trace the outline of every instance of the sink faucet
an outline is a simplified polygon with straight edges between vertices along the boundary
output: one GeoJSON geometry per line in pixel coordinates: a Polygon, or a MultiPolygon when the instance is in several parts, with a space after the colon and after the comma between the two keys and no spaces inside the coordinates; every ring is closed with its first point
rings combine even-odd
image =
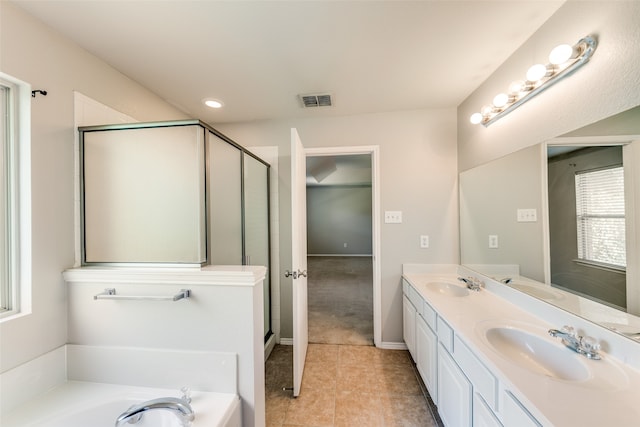
{"type": "Polygon", "coordinates": [[[499,281],[505,284],[510,284],[513,280],[512,278],[508,277],[502,279],[499,281]]]}
{"type": "Polygon", "coordinates": [[[467,288],[473,291],[478,291],[484,286],[484,282],[482,282],[476,278],[474,277],[462,278],[464,277],[458,277],[458,280],[463,282],[465,283],[467,288]]]}
{"type": "Polygon", "coordinates": [[[171,411],[179,420],[183,427],[189,427],[194,419],[195,414],[190,404],[191,400],[189,396],[188,389],[182,388],[183,394],[182,398],[168,397],[155,399],[140,403],[132,406],[118,417],[115,424],[116,427],[120,427],[126,424],[134,424],[139,422],[146,411],[161,409],[171,411]]]}
{"type": "Polygon", "coordinates": [[[561,342],[567,347],[576,352],[583,355],[592,360],[598,360],[601,358],[598,352],[600,346],[594,338],[587,336],[578,336],[574,328],[570,326],[563,326],[561,330],[551,329],[548,332],[551,336],[561,338],[561,342]]]}

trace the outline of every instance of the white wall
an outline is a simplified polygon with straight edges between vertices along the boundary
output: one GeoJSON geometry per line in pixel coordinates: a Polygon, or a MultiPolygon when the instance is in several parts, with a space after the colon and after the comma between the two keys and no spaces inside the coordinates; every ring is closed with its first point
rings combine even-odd
{"type": "Polygon", "coordinates": [[[461,171],[557,136],[640,104],[640,32],[637,27],[640,20],[640,1],[568,1],[510,58],[458,108],[458,164],[461,171]],[[530,66],[538,62],[546,62],[549,51],[560,43],[574,43],[588,34],[594,34],[598,40],[598,47],[590,61],[575,73],[488,127],[470,124],[469,116],[490,102],[496,94],[505,91],[511,82],[522,78],[530,66]]]}
{"type": "MultiPolygon", "coordinates": [[[[329,118],[301,119],[213,125],[221,132],[244,145],[279,145],[280,221],[281,272],[291,268],[291,239],[290,127],[297,128],[305,148],[320,147],[374,145],[380,146],[380,176],[381,210],[403,210],[403,224],[381,224],[382,342],[402,343],[402,298],[401,281],[402,263],[458,263],[458,207],[456,153],[456,118],[454,109],[421,110],[329,118]],[[430,249],[419,248],[419,237],[422,233],[430,236],[430,249]]],[[[281,277],[281,337],[292,337],[291,300],[291,280],[281,277]]]]}
{"type": "Polygon", "coordinates": [[[9,2],[0,1],[0,70],[31,84],[33,89],[46,89],[49,95],[32,98],[32,164],[33,314],[0,324],[0,373],[63,345],[67,338],[67,296],[61,272],[74,265],[74,89],[128,115],[144,121],[188,118],[141,86],[53,31],[9,2]]]}

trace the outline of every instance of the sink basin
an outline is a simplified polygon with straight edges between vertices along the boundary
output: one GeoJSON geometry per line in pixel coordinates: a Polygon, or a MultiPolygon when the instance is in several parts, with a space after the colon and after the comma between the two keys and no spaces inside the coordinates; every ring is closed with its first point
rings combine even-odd
{"type": "Polygon", "coordinates": [[[461,297],[469,295],[469,290],[466,288],[446,282],[436,281],[434,282],[428,282],[426,285],[429,289],[440,294],[453,297],[461,297]]]}
{"type": "Polygon", "coordinates": [[[534,333],[513,326],[496,326],[485,329],[484,333],[487,343],[498,353],[523,368],[531,372],[558,380],[571,381],[584,381],[590,378],[589,370],[579,358],[580,356],[563,346],[548,341],[534,333]]]}

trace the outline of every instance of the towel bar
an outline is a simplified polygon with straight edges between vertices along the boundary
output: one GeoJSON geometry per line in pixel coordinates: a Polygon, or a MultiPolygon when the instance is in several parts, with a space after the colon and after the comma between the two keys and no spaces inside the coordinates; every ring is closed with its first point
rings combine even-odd
{"type": "Polygon", "coordinates": [[[165,301],[177,301],[181,299],[185,299],[190,298],[192,292],[188,289],[181,289],[179,293],[172,296],[148,296],[142,295],[138,296],[132,295],[117,295],[115,288],[105,288],[104,292],[94,295],[94,300],[102,299],[119,300],[142,300],[165,301]]]}

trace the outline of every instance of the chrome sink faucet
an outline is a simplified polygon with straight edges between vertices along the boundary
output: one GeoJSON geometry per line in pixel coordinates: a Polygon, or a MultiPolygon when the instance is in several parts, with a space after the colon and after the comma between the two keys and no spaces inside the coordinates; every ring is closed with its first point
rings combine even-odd
{"type": "Polygon", "coordinates": [[[598,353],[600,346],[594,338],[587,336],[579,336],[573,327],[564,325],[561,330],[551,329],[548,332],[551,336],[561,338],[561,342],[567,347],[576,352],[583,355],[588,358],[594,360],[598,360],[601,358],[598,353]]]}
{"type": "Polygon", "coordinates": [[[189,427],[195,418],[195,414],[190,404],[191,400],[189,391],[186,387],[182,389],[183,395],[181,398],[167,397],[155,399],[140,403],[132,406],[118,417],[115,424],[116,427],[120,427],[126,424],[136,424],[141,420],[145,412],[152,410],[159,410],[161,409],[171,411],[179,420],[183,427],[189,427]]]}
{"type": "Polygon", "coordinates": [[[467,288],[473,291],[479,291],[483,286],[484,288],[484,282],[481,281],[474,277],[467,277],[469,278],[458,277],[458,280],[463,282],[465,283],[467,288]]]}

